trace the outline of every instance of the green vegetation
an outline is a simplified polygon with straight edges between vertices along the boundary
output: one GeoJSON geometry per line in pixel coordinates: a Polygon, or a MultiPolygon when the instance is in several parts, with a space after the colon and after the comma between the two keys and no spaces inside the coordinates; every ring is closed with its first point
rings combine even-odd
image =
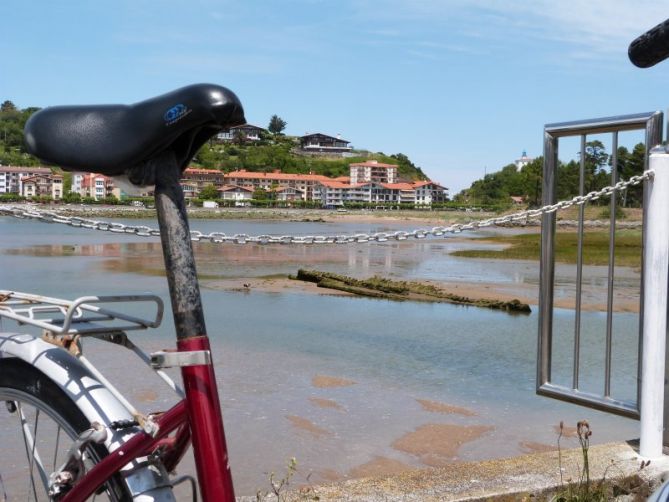
{"type": "MultiPolygon", "coordinates": [[[[560,477],[560,488],[555,495],[550,498],[551,502],[602,502],[621,499],[628,500],[645,500],[651,495],[649,483],[637,475],[608,478],[609,469],[616,466],[612,462],[604,473],[602,478],[596,481],[592,480],[590,476],[590,465],[589,450],[592,431],[587,420],[582,420],[577,423],[576,432],[581,451],[582,464],[579,468],[578,478],[574,481],[570,479],[566,485],[563,476],[562,453],[560,442],[564,433],[564,424],[560,421],[558,441],[558,457],[560,477]]],[[[642,461],[639,469],[643,469],[649,465],[651,461],[642,461]]]]}
{"type": "Polygon", "coordinates": [[[399,177],[409,180],[423,180],[428,179],[419,167],[415,166],[407,156],[401,153],[388,156],[382,153],[372,153],[365,151],[355,151],[353,157],[344,158],[338,157],[333,158],[302,155],[299,150],[299,138],[280,134],[265,135],[258,141],[252,142],[242,139],[227,143],[210,142],[202,147],[192,162],[204,168],[217,169],[227,172],[242,169],[258,172],[271,172],[278,168],[282,173],[299,174],[316,174],[332,177],[349,176],[349,164],[371,160],[397,165],[399,177]]]}
{"type": "Polygon", "coordinates": [[[501,301],[489,299],[473,299],[449,293],[433,285],[410,281],[396,281],[376,276],[363,280],[332,273],[311,270],[299,269],[296,276],[289,276],[293,279],[316,283],[318,287],[322,287],[342,291],[361,296],[398,301],[408,301],[445,302],[464,305],[468,305],[507,311],[513,313],[530,313],[530,306],[522,303],[517,300],[508,301],[501,301]]]}
{"type": "MultiPolygon", "coordinates": [[[[212,140],[200,149],[193,160],[195,166],[228,172],[241,169],[252,171],[269,172],[278,168],[284,173],[307,174],[318,174],[331,177],[348,176],[350,163],[374,160],[398,165],[398,176],[408,180],[423,180],[428,179],[419,167],[415,166],[406,155],[399,153],[389,156],[382,153],[373,153],[362,150],[354,152],[354,156],[349,158],[335,158],[317,157],[301,155],[299,149],[299,137],[282,135],[287,123],[277,115],[272,115],[269,125],[270,133],[265,133],[258,142],[247,141],[243,134],[237,135],[231,143],[219,143],[212,140]]],[[[32,107],[20,110],[11,101],[7,100],[0,105],[0,165],[27,166],[41,165],[39,160],[27,153],[24,142],[23,129],[28,118],[40,108],[32,107]]],[[[69,183],[66,179],[66,186],[69,190],[69,183]]]]}
{"type": "Polygon", "coordinates": [[[277,114],[271,116],[267,130],[273,134],[281,134],[285,128],[287,124],[287,122],[279,117],[277,114]]]}
{"type": "Polygon", "coordinates": [[[26,152],[23,137],[23,129],[25,124],[28,119],[38,108],[27,108],[23,110],[19,110],[11,101],[7,100],[0,104],[0,165],[35,166],[40,164],[38,160],[30,155],[26,152]]]}
{"type": "MultiPolygon", "coordinates": [[[[539,206],[541,202],[543,163],[543,157],[538,157],[518,171],[514,164],[507,165],[499,171],[487,175],[482,179],[475,181],[469,188],[462,191],[453,198],[456,203],[472,205],[502,205],[506,207],[511,205],[510,196],[522,196],[527,204],[533,207],[539,206]]],[[[585,144],[584,187],[586,193],[600,189],[611,184],[611,171],[612,159],[600,141],[591,141],[585,144]]],[[[556,192],[557,200],[569,199],[579,193],[580,160],[573,160],[565,164],[559,161],[556,178],[556,192]]],[[[645,149],[644,144],[638,143],[630,153],[624,146],[617,149],[617,159],[618,179],[625,179],[643,173],[645,149]]],[[[618,204],[623,207],[640,207],[642,200],[642,186],[636,186],[624,191],[618,199],[618,204]]],[[[610,199],[606,196],[593,204],[607,205],[610,199]]]]}
{"type": "MultiPolygon", "coordinates": [[[[498,236],[487,238],[483,242],[510,245],[503,250],[474,249],[452,252],[454,256],[495,259],[538,260],[540,255],[540,233],[498,236]]],[[[621,266],[639,267],[641,259],[641,230],[620,230],[616,232],[615,247],[615,264],[621,266]]],[[[609,231],[592,231],[584,233],[583,246],[583,263],[587,265],[607,265],[609,260],[609,231]]],[[[577,257],[577,244],[578,236],[576,232],[566,231],[556,233],[555,250],[555,258],[557,262],[575,264],[577,257]]]]}

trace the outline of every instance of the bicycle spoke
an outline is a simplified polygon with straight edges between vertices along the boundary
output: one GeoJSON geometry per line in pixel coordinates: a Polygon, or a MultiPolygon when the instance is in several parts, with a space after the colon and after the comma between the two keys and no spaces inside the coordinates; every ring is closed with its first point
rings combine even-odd
{"type": "Polygon", "coordinates": [[[54,453],[52,472],[55,472],[56,468],[58,452],[61,427],[62,426],[58,425],[56,437],[56,441],[54,453]]]}
{"type": "Polygon", "coordinates": [[[7,502],[8,500],[8,498],[4,483],[1,474],[0,477],[0,488],[2,491],[2,502],[7,502]]]}
{"type": "MultiPolygon", "coordinates": [[[[30,453],[29,455],[30,448],[28,443],[28,439],[26,431],[26,420],[23,412],[21,403],[17,401],[18,415],[19,421],[21,425],[21,429],[23,436],[24,443],[26,451],[26,455],[29,460],[30,457],[30,453]]],[[[32,485],[32,492],[36,502],[37,501],[37,497],[33,474],[32,469],[30,469],[29,474],[29,480],[28,489],[30,490],[32,485]]]]}
{"type": "Polygon", "coordinates": [[[18,415],[21,426],[26,452],[29,462],[30,479],[29,488],[31,488],[36,501],[38,500],[36,487],[34,477],[34,466],[36,466],[45,490],[48,491],[48,475],[40,458],[39,453],[36,449],[36,443],[35,439],[39,417],[39,409],[36,409],[34,432],[31,435],[30,427],[27,419],[24,413],[20,402],[18,402],[18,415]]]}

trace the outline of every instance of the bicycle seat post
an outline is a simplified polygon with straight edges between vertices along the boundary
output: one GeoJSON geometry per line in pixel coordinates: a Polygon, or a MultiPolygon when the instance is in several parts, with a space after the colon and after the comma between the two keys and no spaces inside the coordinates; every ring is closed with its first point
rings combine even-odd
{"type": "MultiPolygon", "coordinates": [[[[179,183],[181,172],[174,154],[168,150],[155,159],[155,198],[166,272],[170,293],[179,352],[210,351],[205,324],[183,193],[179,183]]],[[[186,394],[193,446],[197,453],[195,457],[202,498],[206,501],[219,501],[231,502],[235,500],[223,427],[221,410],[213,367],[211,364],[183,365],[181,369],[186,394]]]]}

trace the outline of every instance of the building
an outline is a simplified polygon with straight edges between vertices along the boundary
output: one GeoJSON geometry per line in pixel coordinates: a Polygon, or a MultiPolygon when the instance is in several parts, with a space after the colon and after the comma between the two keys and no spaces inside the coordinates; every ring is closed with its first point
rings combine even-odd
{"type": "Polygon", "coordinates": [[[300,138],[300,147],[303,152],[318,153],[328,153],[341,154],[350,152],[352,149],[350,142],[343,139],[338,135],[335,137],[319,133],[314,133],[312,134],[306,134],[300,138]]]}
{"type": "Polygon", "coordinates": [[[237,140],[239,139],[245,141],[256,141],[260,140],[263,134],[267,132],[267,129],[249,124],[232,127],[217,134],[216,138],[219,140],[228,142],[237,140]]]}
{"type": "Polygon", "coordinates": [[[302,194],[302,200],[314,200],[314,189],[317,184],[323,181],[328,181],[331,179],[323,175],[303,174],[298,174],[282,173],[279,169],[268,173],[247,171],[242,169],[225,174],[225,184],[247,187],[269,191],[274,188],[283,187],[287,187],[294,188],[302,194]]]}
{"type": "Polygon", "coordinates": [[[22,183],[22,195],[27,198],[46,197],[50,197],[54,200],[58,200],[62,199],[63,193],[63,176],[59,175],[45,174],[38,174],[38,175],[23,177],[21,181],[22,183]]]}
{"type": "Polygon", "coordinates": [[[246,206],[253,197],[253,189],[245,187],[230,185],[226,185],[218,189],[221,199],[228,201],[234,201],[234,206],[246,206]]]}
{"type": "Polygon", "coordinates": [[[532,158],[528,157],[526,152],[524,149],[520,158],[515,160],[514,163],[518,171],[519,171],[524,167],[534,160],[534,158],[532,158]]]}
{"type": "Polygon", "coordinates": [[[51,169],[42,167],[16,167],[0,166],[0,194],[7,194],[11,193],[21,195],[23,191],[22,179],[25,178],[40,175],[51,175],[51,169]]]}
{"type": "Polygon", "coordinates": [[[92,198],[97,201],[110,197],[122,198],[120,189],[116,187],[112,178],[101,174],[91,173],[73,173],[72,178],[71,192],[79,194],[82,198],[87,197],[92,198]]]}
{"type": "Polygon", "coordinates": [[[185,170],[181,183],[186,197],[195,198],[205,185],[213,184],[217,187],[222,199],[240,202],[234,205],[246,205],[256,190],[263,190],[271,194],[272,199],[284,201],[315,201],[326,207],[340,207],[349,203],[361,203],[385,205],[413,204],[427,207],[447,200],[448,189],[432,181],[400,182],[397,178],[397,166],[373,161],[350,164],[350,176],[331,178],[322,175],[283,173],[279,170],[268,172],[253,172],[242,169],[225,174],[219,171],[189,168],[185,170]]]}
{"type": "Polygon", "coordinates": [[[222,187],[225,183],[224,172],[214,169],[187,168],[183,173],[180,182],[185,198],[191,198],[196,197],[203,188],[208,185],[213,185],[218,188],[222,187]]]}
{"type": "Polygon", "coordinates": [[[420,181],[412,183],[415,191],[415,199],[414,204],[419,205],[431,205],[434,203],[442,203],[446,201],[448,197],[448,188],[444,187],[433,181],[420,181]]]}
{"type": "Polygon", "coordinates": [[[361,163],[354,163],[350,164],[350,183],[354,184],[366,182],[393,183],[397,182],[397,165],[381,163],[375,160],[371,160],[361,163]]]}

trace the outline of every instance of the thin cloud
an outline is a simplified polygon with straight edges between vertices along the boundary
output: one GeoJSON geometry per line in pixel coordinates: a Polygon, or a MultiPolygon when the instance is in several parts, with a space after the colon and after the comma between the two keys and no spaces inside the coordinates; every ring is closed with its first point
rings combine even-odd
{"type": "Polygon", "coordinates": [[[507,0],[503,2],[492,0],[453,0],[438,2],[427,0],[377,0],[356,2],[358,16],[391,24],[395,22],[420,21],[428,25],[437,23],[458,27],[457,34],[473,38],[501,40],[511,32],[533,38],[560,42],[581,47],[601,55],[617,54],[636,36],[667,18],[666,4],[652,0],[570,0],[559,2],[552,0],[507,0]]]}

